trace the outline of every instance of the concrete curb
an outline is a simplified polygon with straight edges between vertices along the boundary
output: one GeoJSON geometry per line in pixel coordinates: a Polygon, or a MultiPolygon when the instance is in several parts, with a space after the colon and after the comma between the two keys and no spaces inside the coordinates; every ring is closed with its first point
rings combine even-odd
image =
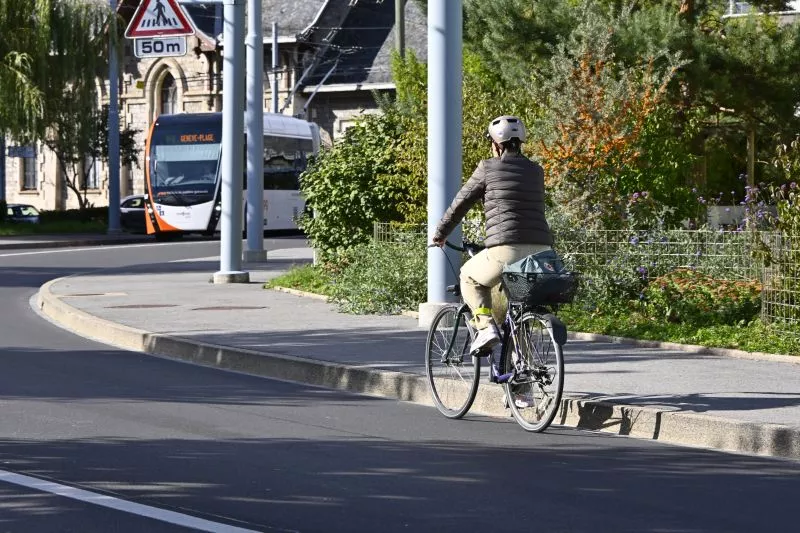
{"type": "Polygon", "coordinates": [[[274,290],[298,296],[316,299],[324,301],[328,301],[328,297],[320,294],[307,292],[295,289],[283,287],[271,287],[270,290],[274,290]]]}
{"type": "Polygon", "coordinates": [[[700,354],[708,354],[755,360],[765,360],[785,363],[800,364],[800,357],[796,356],[758,352],[749,352],[742,350],[701,346],[662,341],[654,341],[604,335],[592,333],[571,332],[567,335],[573,339],[623,344],[627,344],[651,348],[660,348],[700,354]]]}
{"type": "MultiPolygon", "coordinates": [[[[37,306],[42,313],[57,324],[80,335],[122,348],[218,368],[237,371],[260,376],[423,404],[432,406],[426,376],[357,367],[322,361],[209,344],[173,336],[156,334],[108,321],[70,306],[51,291],[51,287],[64,278],[50,281],[41,287],[37,296],[37,306]]],[[[631,406],[579,398],[565,398],[555,424],[683,445],[707,447],[720,450],[795,459],[800,459],[800,429],[780,425],[750,423],[697,414],[631,406]]],[[[502,391],[499,387],[483,384],[471,412],[482,415],[509,417],[502,405],[502,391]]]]}

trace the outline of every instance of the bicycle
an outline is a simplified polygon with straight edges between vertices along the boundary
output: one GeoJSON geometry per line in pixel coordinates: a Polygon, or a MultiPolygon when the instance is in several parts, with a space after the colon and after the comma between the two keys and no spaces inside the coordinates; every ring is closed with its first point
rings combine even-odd
{"type": "MultiPolygon", "coordinates": [[[[501,330],[500,358],[494,371],[490,360],[490,381],[502,384],[505,390],[505,401],[517,423],[526,431],[541,432],[550,426],[560,406],[563,391],[564,375],[563,345],[568,337],[566,327],[555,314],[558,304],[571,300],[577,288],[577,277],[574,273],[558,274],[559,278],[549,278],[542,274],[503,273],[500,289],[506,294],[507,303],[501,330]],[[558,283],[547,288],[547,282],[554,280],[558,283]]],[[[435,315],[428,333],[426,351],[426,373],[434,404],[443,415],[452,419],[460,419],[469,411],[476,397],[480,381],[481,358],[494,357],[493,352],[472,354],[469,349],[477,330],[471,325],[472,313],[461,297],[459,284],[447,286],[447,291],[457,296],[460,303],[447,304],[435,315]]],[[[464,240],[462,248],[445,241],[447,247],[467,253],[471,258],[484,247],[464,240]]]]}

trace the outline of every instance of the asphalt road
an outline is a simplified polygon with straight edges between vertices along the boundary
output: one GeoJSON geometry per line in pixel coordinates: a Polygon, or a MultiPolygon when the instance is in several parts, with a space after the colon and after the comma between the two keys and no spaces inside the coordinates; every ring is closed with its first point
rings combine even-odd
{"type": "MultiPolygon", "coordinates": [[[[760,532],[797,530],[796,504],[800,495],[800,463],[676,447],[608,435],[554,428],[544,435],[526,434],[510,420],[475,418],[449,422],[431,408],[218,371],[114,349],[75,336],[43,320],[30,307],[29,300],[44,281],[84,270],[212,256],[218,252],[218,242],[197,242],[82,250],[0,251],[0,532],[183,531],[459,531],[760,532]]],[[[303,245],[295,238],[266,243],[268,249],[303,245]]]]}

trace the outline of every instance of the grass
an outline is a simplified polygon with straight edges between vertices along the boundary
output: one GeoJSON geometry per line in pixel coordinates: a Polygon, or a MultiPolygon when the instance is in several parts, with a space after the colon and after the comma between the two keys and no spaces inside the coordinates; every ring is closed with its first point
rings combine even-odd
{"type": "Polygon", "coordinates": [[[678,324],[655,320],[630,312],[614,316],[604,315],[594,315],[575,306],[564,306],[558,314],[571,330],[646,340],[662,341],[722,348],[738,349],[750,352],[760,352],[793,355],[800,355],[800,331],[793,335],[781,332],[756,320],[745,324],[698,327],[690,324],[678,324]]]}
{"type": "Polygon", "coordinates": [[[331,284],[331,279],[321,267],[307,264],[292,266],[288,272],[267,282],[264,287],[268,289],[279,287],[289,288],[327,296],[331,296],[332,291],[331,284]]]}
{"type": "Polygon", "coordinates": [[[0,223],[0,236],[18,236],[35,235],[58,234],[81,233],[105,233],[108,228],[107,223],[100,221],[90,221],[86,222],[76,221],[60,221],[58,222],[43,222],[39,224],[19,223],[0,223]]]}
{"type": "MultiPolygon", "coordinates": [[[[560,308],[559,314],[570,330],[645,340],[662,341],[713,347],[737,349],[752,352],[761,352],[777,354],[800,355],[800,330],[794,335],[783,333],[756,320],[748,324],[698,327],[687,324],[677,324],[649,319],[637,313],[628,312],[617,315],[595,315],[571,305],[560,308]]],[[[265,288],[284,287],[331,296],[331,280],[328,274],[319,266],[303,265],[292,267],[287,273],[268,282],[265,288]]]]}

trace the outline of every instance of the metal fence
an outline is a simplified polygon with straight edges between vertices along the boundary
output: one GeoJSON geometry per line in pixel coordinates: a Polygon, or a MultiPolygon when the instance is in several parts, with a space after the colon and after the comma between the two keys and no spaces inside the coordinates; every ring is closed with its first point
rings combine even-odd
{"type": "MultiPolygon", "coordinates": [[[[690,268],[721,280],[757,280],[763,285],[761,319],[786,333],[800,336],[800,239],[789,239],[779,233],[700,230],[670,230],[661,232],[639,233],[628,231],[570,229],[555,231],[556,249],[570,267],[589,277],[603,276],[611,271],[634,273],[652,279],[678,268],[690,268]]],[[[427,231],[425,225],[375,223],[374,241],[388,243],[421,243],[426,239],[427,231]]],[[[472,228],[465,228],[465,234],[481,233],[472,228]]]]}
{"type": "Polygon", "coordinates": [[[786,332],[800,336],[800,239],[787,238],[780,234],[769,234],[763,241],[763,251],[766,258],[760,262],[762,270],[760,279],[763,284],[761,317],[764,322],[774,324],[786,332]]]}

